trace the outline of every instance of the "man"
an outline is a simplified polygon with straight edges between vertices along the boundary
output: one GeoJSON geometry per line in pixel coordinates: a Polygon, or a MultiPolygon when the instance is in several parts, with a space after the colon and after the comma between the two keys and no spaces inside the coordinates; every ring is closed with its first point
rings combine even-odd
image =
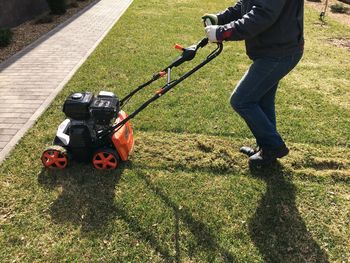
{"type": "Polygon", "coordinates": [[[231,96],[230,102],[233,108],[245,121],[256,139],[257,148],[243,147],[239,150],[249,156],[249,165],[255,167],[267,166],[275,162],[277,158],[282,158],[290,152],[276,129],[275,96],[279,81],[295,67],[302,57],[304,44],[303,29],[303,0],[239,0],[235,5],[216,15],[212,14],[207,14],[202,17],[205,21],[209,19],[212,25],[206,26],[205,30],[210,42],[234,41],[245,40],[247,55],[253,60],[252,64],[238,84],[231,96]]]}

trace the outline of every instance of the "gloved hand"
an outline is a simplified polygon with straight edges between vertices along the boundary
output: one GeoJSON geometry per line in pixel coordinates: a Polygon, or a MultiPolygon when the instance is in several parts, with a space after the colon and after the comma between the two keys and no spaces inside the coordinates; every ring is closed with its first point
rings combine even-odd
{"type": "Polygon", "coordinates": [[[216,42],[220,42],[222,41],[218,41],[217,36],[217,29],[220,27],[216,25],[213,26],[209,26],[205,27],[205,32],[207,36],[209,41],[211,42],[218,43],[216,42]]]}
{"type": "Polygon", "coordinates": [[[204,14],[202,18],[204,22],[205,26],[208,26],[205,23],[206,19],[209,19],[210,20],[212,25],[218,25],[218,19],[217,15],[213,14],[204,14]]]}

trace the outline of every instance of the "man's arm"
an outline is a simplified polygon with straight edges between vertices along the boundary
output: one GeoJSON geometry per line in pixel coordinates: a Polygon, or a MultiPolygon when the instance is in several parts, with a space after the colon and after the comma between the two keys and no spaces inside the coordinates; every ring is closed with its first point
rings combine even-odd
{"type": "Polygon", "coordinates": [[[251,38],[261,33],[267,29],[276,22],[284,7],[287,0],[262,0],[258,1],[257,0],[255,5],[250,12],[246,14],[241,18],[235,21],[231,22],[219,27],[217,31],[217,39],[221,41],[224,40],[243,40],[251,38]]]}
{"type": "Polygon", "coordinates": [[[241,1],[243,0],[238,0],[238,2],[232,7],[230,7],[224,11],[218,14],[217,13],[218,20],[218,24],[220,25],[224,25],[231,22],[239,19],[242,18],[241,7],[241,1]]]}

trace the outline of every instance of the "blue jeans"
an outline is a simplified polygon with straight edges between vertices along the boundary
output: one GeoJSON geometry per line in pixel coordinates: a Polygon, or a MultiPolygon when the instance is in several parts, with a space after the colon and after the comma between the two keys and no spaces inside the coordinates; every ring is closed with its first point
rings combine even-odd
{"type": "Polygon", "coordinates": [[[252,64],[238,84],[231,96],[230,101],[233,108],[245,121],[256,139],[257,145],[263,148],[271,150],[281,147],[285,145],[280,135],[277,131],[276,125],[275,102],[275,97],[279,82],[286,75],[296,66],[302,57],[303,53],[299,52],[295,54],[283,57],[261,57],[254,59],[252,64]]]}

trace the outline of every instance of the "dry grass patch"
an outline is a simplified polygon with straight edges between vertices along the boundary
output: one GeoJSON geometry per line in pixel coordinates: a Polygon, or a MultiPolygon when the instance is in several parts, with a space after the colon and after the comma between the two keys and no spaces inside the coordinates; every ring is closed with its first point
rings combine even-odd
{"type": "MultiPolygon", "coordinates": [[[[134,167],[143,164],[147,164],[147,168],[159,169],[193,171],[216,172],[222,174],[243,173],[247,173],[247,158],[239,152],[239,148],[243,145],[253,145],[253,141],[230,138],[223,138],[214,136],[191,134],[161,133],[137,132],[135,152],[132,159],[134,167]]],[[[311,146],[306,144],[288,143],[291,150],[290,155],[281,161],[282,165],[292,174],[307,174],[311,179],[314,177],[322,177],[330,180],[337,179],[346,181],[350,181],[350,155],[347,148],[339,147],[324,147],[319,145],[311,146]]]]}

